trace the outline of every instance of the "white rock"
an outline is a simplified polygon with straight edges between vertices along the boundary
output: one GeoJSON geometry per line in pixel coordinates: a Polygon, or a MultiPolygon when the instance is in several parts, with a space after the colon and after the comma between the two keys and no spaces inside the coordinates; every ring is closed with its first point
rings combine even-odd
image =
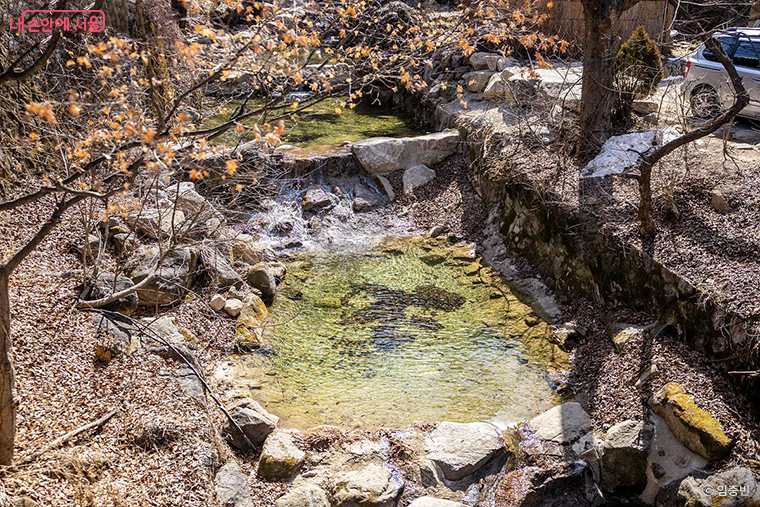
{"type": "Polygon", "coordinates": [[[306,484],[292,489],[290,491],[275,501],[275,507],[331,507],[326,492],[321,488],[313,484],[306,484]]]}
{"type": "Polygon", "coordinates": [[[353,144],[351,149],[366,172],[373,174],[387,173],[400,169],[405,169],[418,165],[432,165],[442,161],[449,156],[456,152],[459,141],[459,132],[453,128],[437,133],[408,138],[389,138],[383,137],[367,139],[353,144]]]}
{"type": "Polygon", "coordinates": [[[359,470],[341,473],[337,475],[334,481],[334,498],[336,507],[390,507],[395,506],[397,498],[401,490],[399,485],[392,479],[390,471],[386,468],[375,464],[370,464],[359,470]]]}
{"type": "Polygon", "coordinates": [[[248,487],[247,480],[245,475],[235,461],[230,461],[220,468],[215,477],[215,488],[220,504],[226,507],[253,507],[253,505],[248,487]]]}
{"type": "Polygon", "coordinates": [[[494,425],[484,422],[464,423],[442,422],[427,436],[425,443],[427,457],[439,467],[447,480],[459,480],[475,472],[498,454],[504,448],[500,433],[494,425]]]}
{"type": "Polygon", "coordinates": [[[591,430],[591,422],[589,417],[578,402],[566,402],[547,411],[537,416],[528,423],[530,427],[538,437],[546,440],[550,440],[560,444],[572,443],[591,430]]]}
{"type": "Polygon", "coordinates": [[[214,311],[218,311],[222,310],[225,306],[227,301],[221,294],[217,294],[212,297],[209,303],[209,305],[214,311]]]}
{"type": "Polygon", "coordinates": [[[408,507],[464,507],[464,505],[458,502],[447,500],[435,498],[433,497],[426,496],[415,499],[408,507]]]}
{"type": "Polygon", "coordinates": [[[293,432],[289,430],[274,430],[267,438],[262,449],[257,472],[260,477],[271,479],[286,479],[291,477],[303,463],[306,457],[306,453],[297,447],[293,439],[293,432]]]}
{"type": "Polygon", "coordinates": [[[506,92],[506,84],[504,79],[501,74],[495,72],[491,77],[484,91],[483,96],[484,100],[490,101],[495,100],[503,99],[506,92]]]}
{"type": "Polygon", "coordinates": [[[436,175],[435,171],[424,165],[418,165],[410,168],[405,171],[402,178],[404,193],[409,194],[413,192],[417,188],[428,183],[434,179],[436,175]]]}
{"type": "Polygon", "coordinates": [[[241,312],[243,308],[243,302],[239,299],[235,298],[231,298],[225,302],[224,309],[229,315],[233,317],[237,317],[241,312]]]}

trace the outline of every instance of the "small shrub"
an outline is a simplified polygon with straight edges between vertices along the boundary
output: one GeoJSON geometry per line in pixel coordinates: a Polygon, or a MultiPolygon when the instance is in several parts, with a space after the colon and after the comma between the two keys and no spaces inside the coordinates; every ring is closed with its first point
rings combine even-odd
{"type": "Polygon", "coordinates": [[[615,87],[617,94],[617,114],[626,119],[630,114],[634,100],[645,98],[651,95],[662,79],[662,65],[659,51],[656,44],[650,39],[644,27],[640,25],[631,36],[621,47],[616,56],[616,64],[615,87]]]}

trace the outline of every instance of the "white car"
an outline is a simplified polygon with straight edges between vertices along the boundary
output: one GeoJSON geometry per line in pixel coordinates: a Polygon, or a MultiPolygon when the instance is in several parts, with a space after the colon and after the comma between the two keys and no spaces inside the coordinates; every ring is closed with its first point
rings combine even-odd
{"type": "MultiPolygon", "coordinates": [[[[735,94],[728,75],[724,67],[703,44],[687,61],[685,79],[682,89],[690,104],[691,113],[698,118],[710,118],[731,107],[734,102],[735,94]]],[[[720,41],[725,51],[732,61],[743,80],[744,85],[750,96],[750,102],[739,115],[753,119],[760,119],[760,28],[733,28],[715,34],[714,37],[720,41]]]]}

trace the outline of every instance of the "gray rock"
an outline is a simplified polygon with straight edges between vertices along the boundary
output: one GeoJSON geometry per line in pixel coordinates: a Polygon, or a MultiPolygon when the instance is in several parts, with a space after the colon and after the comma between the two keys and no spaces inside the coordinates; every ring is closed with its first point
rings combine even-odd
{"type": "MultiPolygon", "coordinates": [[[[154,279],[137,291],[139,298],[139,305],[148,307],[170,305],[182,299],[195,281],[197,260],[198,256],[195,249],[188,247],[178,247],[166,255],[157,271],[154,279]]],[[[135,258],[127,263],[124,269],[137,285],[151,274],[161,255],[159,249],[155,247],[142,247],[138,252],[135,258]]]]}
{"type": "Polygon", "coordinates": [[[196,191],[194,183],[190,182],[182,182],[167,187],[166,190],[167,197],[173,205],[175,199],[177,208],[183,212],[187,221],[192,224],[193,228],[200,227],[211,219],[215,219],[219,225],[226,223],[225,217],[210,203],[196,191]]]}
{"type": "Polygon", "coordinates": [[[370,464],[359,470],[340,473],[334,478],[334,492],[333,496],[336,507],[394,507],[402,488],[392,478],[390,471],[385,467],[374,464],[370,464]]]}
{"type": "Polygon", "coordinates": [[[506,89],[504,95],[505,103],[510,106],[515,107],[523,107],[535,101],[539,94],[538,81],[534,79],[527,79],[518,75],[514,75],[505,81],[506,89]]]}
{"type": "Polygon", "coordinates": [[[279,423],[279,417],[269,413],[255,401],[249,398],[244,398],[230,406],[228,410],[231,416],[242,430],[244,435],[227,419],[221,432],[233,446],[241,450],[250,450],[249,440],[252,445],[261,445],[275,429],[279,423]]]}
{"type": "Polygon", "coordinates": [[[412,193],[415,189],[432,181],[436,175],[435,171],[424,165],[417,165],[410,168],[405,171],[402,178],[404,193],[408,194],[412,193]]]}
{"type": "MultiPolygon", "coordinates": [[[[108,297],[115,293],[121,292],[134,286],[135,284],[131,278],[123,276],[118,276],[113,273],[102,272],[95,278],[89,280],[90,285],[90,289],[84,300],[89,301],[96,300],[108,297]]],[[[105,309],[121,313],[128,316],[132,314],[137,308],[139,303],[139,296],[137,292],[132,293],[109,305],[102,307],[105,309]]]]}
{"type": "Polygon", "coordinates": [[[566,402],[547,411],[535,417],[529,422],[529,426],[539,438],[553,441],[559,444],[563,444],[572,443],[591,430],[591,422],[589,417],[578,402],[566,402]]]}
{"type": "Polygon", "coordinates": [[[302,207],[304,211],[310,211],[330,205],[331,201],[329,194],[321,187],[315,184],[307,189],[302,199],[302,207]]]}
{"type": "Polygon", "coordinates": [[[503,450],[503,445],[500,433],[492,424],[483,422],[465,423],[441,422],[428,435],[425,442],[427,457],[441,469],[446,479],[455,481],[472,474],[488,462],[503,450]]]}
{"type": "Polygon", "coordinates": [[[391,184],[389,180],[384,176],[380,175],[376,175],[375,180],[379,188],[387,198],[391,201],[395,201],[395,193],[391,184]]]}
{"type": "Polygon", "coordinates": [[[209,306],[215,311],[220,311],[225,307],[226,303],[226,299],[220,294],[215,294],[209,302],[209,306]]]}
{"type": "Polygon", "coordinates": [[[437,225],[433,227],[429,231],[428,235],[433,238],[437,237],[442,236],[449,232],[449,230],[447,226],[443,225],[437,225]]]}
{"type": "Polygon", "coordinates": [[[262,449],[257,472],[260,477],[270,479],[286,479],[291,477],[305,461],[306,453],[297,447],[293,439],[293,435],[292,431],[284,430],[274,430],[267,438],[262,449]]]}
{"type": "Polygon", "coordinates": [[[489,68],[489,60],[494,59],[498,60],[500,57],[500,55],[496,53],[482,52],[473,52],[469,57],[469,63],[477,70],[481,70],[489,68]]]}
{"type": "Polygon", "coordinates": [[[235,286],[239,287],[243,284],[243,280],[233,268],[228,259],[229,257],[224,255],[214,246],[205,241],[200,250],[200,257],[201,263],[206,274],[212,278],[220,287],[235,286]]]}
{"type": "Polygon", "coordinates": [[[468,90],[474,93],[484,92],[493,74],[493,72],[486,70],[480,70],[478,71],[468,72],[463,77],[468,90]]]}
{"type": "Polygon", "coordinates": [[[136,336],[138,332],[137,328],[129,319],[113,315],[107,316],[101,313],[92,313],[91,317],[94,324],[97,328],[97,332],[95,340],[95,351],[97,358],[104,362],[108,363],[113,359],[136,348],[137,344],[136,336]]]}
{"type": "Polygon", "coordinates": [[[647,115],[652,113],[656,113],[659,109],[659,104],[657,101],[649,99],[643,99],[639,100],[634,100],[632,107],[633,111],[643,115],[647,115]]]}
{"type": "Polygon", "coordinates": [[[247,274],[247,280],[250,285],[261,292],[262,300],[268,303],[272,301],[276,292],[276,280],[270,268],[266,265],[262,263],[258,263],[250,268],[247,274]]]}
{"type": "Polygon", "coordinates": [[[376,193],[368,187],[360,183],[356,183],[353,190],[354,194],[353,209],[357,212],[369,211],[381,204],[382,198],[376,193]]]}
{"type": "Polygon", "coordinates": [[[677,496],[680,501],[678,505],[684,505],[692,507],[711,507],[715,506],[728,507],[741,507],[747,505],[757,505],[752,499],[757,499],[758,485],[750,469],[745,467],[737,467],[701,479],[694,477],[688,477],[681,482],[678,488],[677,496]]]}
{"type": "Polygon", "coordinates": [[[549,340],[558,345],[561,350],[568,352],[577,346],[580,341],[586,337],[588,330],[582,326],[573,321],[571,321],[559,326],[554,329],[549,340]]]}
{"type": "Polygon", "coordinates": [[[357,142],[352,145],[352,151],[365,171],[371,174],[387,173],[400,169],[405,169],[418,165],[434,165],[456,152],[459,140],[459,134],[457,130],[450,129],[440,132],[417,137],[403,138],[389,138],[383,137],[373,138],[357,142]]]}
{"type": "Polygon", "coordinates": [[[236,462],[230,461],[220,468],[215,477],[215,488],[217,497],[222,507],[253,507],[253,503],[251,499],[246,477],[236,462]]]}
{"type": "Polygon", "coordinates": [[[185,221],[185,214],[181,210],[167,207],[154,209],[143,209],[129,213],[126,220],[133,229],[140,234],[152,239],[163,239],[171,237],[175,233],[180,233],[184,232],[183,225],[185,221]]]}
{"type": "Polygon", "coordinates": [[[646,478],[647,460],[654,430],[653,426],[640,421],[626,420],[613,426],[609,429],[603,446],[602,465],[602,485],[605,490],[611,492],[623,492],[627,494],[640,493],[646,485],[646,478]]]}
{"type": "Polygon", "coordinates": [[[409,507],[463,507],[465,506],[461,503],[453,501],[435,498],[433,497],[426,496],[415,499],[411,504],[410,502],[409,507]]]}
{"type": "Polygon", "coordinates": [[[490,78],[484,90],[483,95],[484,100],[490,101],[504,99],[507,91],[507,85],[505,80],[500,73],[494,73],[490,78]]]}
{"type": "Polygon", "coordinates": [[[721,213],[727,213],[732,211],[732,209],[726,198],[721,190],[716,188],[711,191],[711,206],[717,211],[721,213]]]}
{"type": "Polygon", "coordinates": [[[330,507],[330,505],[326,492],[321,488],[313,484],[306,484],[292,489],[290,491],[275,501],[275,507],[330,507]]]}

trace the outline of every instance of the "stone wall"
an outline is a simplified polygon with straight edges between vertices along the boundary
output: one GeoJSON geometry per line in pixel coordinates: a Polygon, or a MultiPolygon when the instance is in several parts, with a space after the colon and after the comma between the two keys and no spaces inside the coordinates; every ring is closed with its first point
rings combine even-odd
{"type": "MultiPolygon", "coordinates": [[[[470,180],[491,209],[498,207],[501,218],[500,231],[509,248],[529,260],[559,296],[567,300],[581,296],[596,302],[606,311],[625,307],[646,312],[657,316],[661,325],[675,324],[684,342],[703,353],[725,371],[758,369],[746,351],[751,343],[747,323],[740,316],[728,311],[715,299],[634,245],[626,243],[606,230],[588,213],[574,205],[564,202],[560,196],[542,190],[524,174],[511,174],[509,181],[494,181],[488,159],[483,154],[487,147],[478,134],[484,127],[473,122],[470,115],[466,121],[434,101],[426,98],[408,96],[398,99],[396,104],[431,129],[458,126],[464,140],[460,147],[470,167],[470,180]]],[[[736,383],[750,382],[746,376],[731,376],[736,383]]],[[[499,143],[499,137],[491,137],[489,143],[499,143]]]]}

